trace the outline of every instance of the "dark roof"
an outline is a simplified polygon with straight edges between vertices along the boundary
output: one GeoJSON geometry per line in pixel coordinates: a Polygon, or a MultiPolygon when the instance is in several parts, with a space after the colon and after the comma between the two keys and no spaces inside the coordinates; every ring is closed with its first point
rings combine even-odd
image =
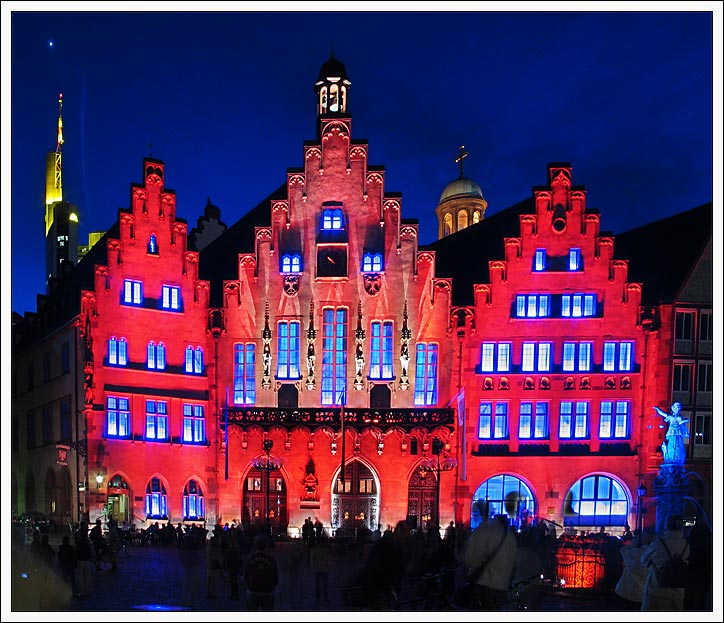
{"type": "Polygon", "coordinates": [[[324,63],[320,69],[318,80],[321,81],[329,77],[338,77],[343,80],[347,80],[347,76],[346,69],[343,63],[331,56],[329,60],[324,63]]]}
{"type": "Polygon", "coordinates": [[[94,290],[95,284],[95,265],[107,265],[107,240],[119,237],[119,224],[117,220],[105,234],[71,270],[53,281],[49,295],[37,295],[37,311],[28,313],[21,320],[19,315],[13,315],[13,346],[21,349],[27,347],[67,323],[80,313],[81,290],[94,290]]]}
{"type": "Polygon", "coordinates": [[[237,221],[201,251],[199,255],[199,278],[210,281],[210,306],[215,307],[221,307],[223,302],[223,280],[238,280],[238,253],[252,253],[255,249],[255,227],[269,227],[271,223],[270,219],[271,211],[270,200],[286,198],[286,182],[237,221]]]}
{"type": "Polygon", "coordinates": [[[486,217],[481,221],[428,245],[419,247],[421,251],[436,251],[436,277],[453,277],[452,304],[456,306],[472,305],[474,301],[473,284],[489,283],[488,261],[503,260],[505,256],[504,238],[520,236],[520,215],[534,213],[532,198],[528,198],[506,209],[486,217]]]}
{"type": "Polygon", "coordinates": [[[614,236],[614,258],[628,260],[628,282],[642,283],[642,304],[649,305],[673,302],[711,237],[713,229],[713,214],[712,201],[700,206],[622,233],[614,236]]]}

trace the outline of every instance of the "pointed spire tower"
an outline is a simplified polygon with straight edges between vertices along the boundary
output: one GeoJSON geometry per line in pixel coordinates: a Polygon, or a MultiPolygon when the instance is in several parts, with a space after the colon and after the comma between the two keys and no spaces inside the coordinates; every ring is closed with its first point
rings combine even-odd
{"type": "Polygon", "coordinates": [[[460,165],[460,176],[447,185],[441,195],[438,206],[435,210],[439,225],[438,239],[442,238],[483,220],[488,204],[483,195],[481,188],[475,181],[464,176],[464,159],[470,155],[462,145],[459,154],[454,161],[460,165]]]}
{"type": "Polygon", "coordinates": [[[62,275],[65,270],[78,262],[78,212],[77,207],[63,200],[62,177],[62,146],[64,142],[62,113],[63,97],[62,92],[58,97],[59,111],[57,125],[57,141],[55,151],[48,153],[46,160],[45,224],[46,244],[46,292],[51,293],[53,279],[62,275]]]}
{"type": "Polygon", "coordinates": [[[46,237],[53,223],[53,205],[63,200],[62,191],[62,159],[63,129],[62,114],[63,94],[60,92],[58,101],[59,109],[57,128],[57,143],[55,151],[47,154],[46,163],[46,181],[45,204],[45,231],[46,237]]]}

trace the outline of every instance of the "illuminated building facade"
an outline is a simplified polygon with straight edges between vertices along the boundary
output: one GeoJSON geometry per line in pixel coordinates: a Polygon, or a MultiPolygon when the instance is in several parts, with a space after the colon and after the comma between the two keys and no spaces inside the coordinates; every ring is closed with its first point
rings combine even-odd
{"type": "MultiPolygon", "coordinates": [[[[176,213],[176,194],[165,187],[166,167],[160,159],[144,159],[142,184],[132,185],[130,206],[57,291],[74,302],[61,325],[75,337],[79,423],[70,435],[85,452],[80,470],[89,486],[77,507],[94,518],[104,512],[141,527],[155,522],[231,522],[296,535],[306,516],[317,517],[333,532],[407,523],[415,527],[455,522],[475,526],[488,514],[505,512],[515,526],[543,518],[569,528],[621,530],[637,521],[639,484],[651,480],[660,460],[661,433],[652,407],[670,405],[670,365],[666,355],[680,299],[645,304],[646,278],[631,280],[628,258],[618,255],[614,236],[600,231],[600,214],[586,207],[586,189],[575,185],[569,163],[550,163],[546,185],[534,188],[532,198],[483,219],[487,205],[476,182],[442,195],[439,208],[456,195],[473,195],[480,213],[427,246],[419,246],[417,222],[402,217],[402,196],[385,190],[385,169],[368,163],[369,145],[353,137],[346,67],[333,58],[323,65],[316,84],[317,137],[304,143],[304,166],[287,169],[287,182],[228,228],[210,203],[192,236],[176,213]]],[[[36,450],[24,437],[36,436],[23,409],[22,367],[13,394],[13,422],[19,432],[13,482],[22,483],[30,472],[53,470],[55,444],[46,444],[43,462],[28,460],[36,450]]],[[[18,324],[14,362],[34,358],[50,339],[34,317],[18,324]]],[[[702,447],[689,455],[710,465],[696,496],[710,510],[711,460],[702,447]]],[[[691,240],[691,265],[698,263],[712,232],[705,229],[691,240]]],[[[16,509],[24,510],[23,486],[16,484],[16,509]]],[[[696,313],[712,308],[698,299],[696,313]]],[[[448,212],[438,209],[441,228],[448,212]]],[[[709,361],[701,349],[697,361],[709,361]]]]}

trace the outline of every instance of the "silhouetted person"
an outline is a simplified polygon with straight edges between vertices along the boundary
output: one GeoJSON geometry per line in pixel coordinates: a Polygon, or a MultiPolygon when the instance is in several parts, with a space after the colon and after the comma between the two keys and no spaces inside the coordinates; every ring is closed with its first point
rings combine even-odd
{"type": "Polygon", "coordinates": [[[62,537],[62,543],[58,548],[57,554],[59,566],[63,579],[69,586],[73,595],[77,595],[76,576],[76,568],[77,564],[75,551],[74,547],[70,544],[70,538],[67,534],[62,537]]]}
{"type": "Polygon", "coordinates": [[[666,527],[663,535],[653,540],[642,556],[641,563],[649,568],[641,611],[682,611],[684,604],[684,588],[663,587],[659,585],[657,567],[661,569],[671,556],[680,556],[684,562],[688,561],[689,551],[689,546],[683,534],[683,519],[681,515],[672,515],[667,518],[666,527]],[[661,541],[666,544],[667,551],[661,541]]]}
{"type": "Polygon", "coordinates": [[[691,611],[711,611],[713,606],[713,547],[712,534],[708,527],[700,517],[689,532],[687,539],[689,546],[689,578],[685,587],[684,610],[691,611]]]}
{"type": "Polygon", "coordinates": [[[623,565],[623,571],[615,587],[615,593],[620,597],[623,607],[628,610],[640,610],[643,599],[645,584],[648,572],[648,568],[641,563],[641,557],[655,537],[655,533],[651,529],[643,533],[637,531],[632,540],[624,545],[620,549],[623,565]]]}
{"type": "Polygon", "coordinates": [[[238,581],[243,562],[243,556],[241,540],[241,536],[239,532],[236,528],[230,528],[226,534],[225,547],[222,548],[222,552],[224,567],[228,574],[230,585],[230,599],[237,600],[240,598],[238,581]]]}
{"type": "Polygon", "coordinates": [[[268,551],[268,537],[259,535],[254,540],[254,550],[247,558],[244,565],[243,576],[247,588],[246,595],[246,609],[250,611],[257,611],[262,610],[266,611],[274,609],[274,592],[279,579],[278,569],[276,561],[268,551]]]}
{"type": "Polygon", "coordinates": [[[75,536],[75,552],[77,563],[77,593],[81,596],[90,594],[91,590],[91,575],[94,562],[94,554],[92,545],[89,538],[87,524],[82,522],[75,536]]]}

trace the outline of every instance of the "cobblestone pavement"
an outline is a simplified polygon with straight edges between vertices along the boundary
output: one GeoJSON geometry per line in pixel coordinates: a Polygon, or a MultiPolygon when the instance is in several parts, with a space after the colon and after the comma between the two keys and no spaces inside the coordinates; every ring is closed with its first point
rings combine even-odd
{"type": "MultiPolygon", "coordinates": [[[[103,569],[93,571],[91,595],[73,598],[55,573],[41,578],[31,570],[27,579],[22,578],[23,556],[29,552],[29,544],[13,551],[12,612],[21,612],[44,610],[67,612],[103,612],[106,621],[110,612],[136,612],[138,617],[127,617],[122,620],[147,620],[148,613],[157,613],[155,620],[176,614],[206,611],[227,614],[218,618],[246,618],[232,613],[245,611],[244,582],[239,580],[239,600],[232,600],[229,581],[225,574],[217,582],[217,599],[206,598],[206,575],[205,552],[201,551],[201,562],[189,578],[184,576],[188,569],[180,563],[179,552],[175,546],[149,545],[131,548],[129,554],[122,552],[119,570],[103,569]]],[[[341,589],[349,584],[353,574],[363,566],[363,550],[358,547],[345,547],[335,544],[330,563],[328,601],[315,599],[314,590],[314,573],[305,561],[301,541],[276,542],[272,552],[278,563],[280,578],[275,595],[275,611],[346,612],[345,618],[350,618],[349,611],[354,609],[344,605],[341,589]]],[[[615,610],[614,602],[592,595],[570,595],[549,595],[540,606],[540,610],[559,611],[563,610],[586,611],[615,610]]],[[[400,609],[408,611],[423,608],[409,602],[400,609]]],[[[410,596],[410,586],[403,586],[401,602],[410,596]]],[[[53,539],[52,543],[57,552],[58,539],[53,539]]],[[[443,611],[445,606],[441,605],[434,610],[443,611]]],[[[463,583],[460,575],[456,584],[463,583]]]]}

